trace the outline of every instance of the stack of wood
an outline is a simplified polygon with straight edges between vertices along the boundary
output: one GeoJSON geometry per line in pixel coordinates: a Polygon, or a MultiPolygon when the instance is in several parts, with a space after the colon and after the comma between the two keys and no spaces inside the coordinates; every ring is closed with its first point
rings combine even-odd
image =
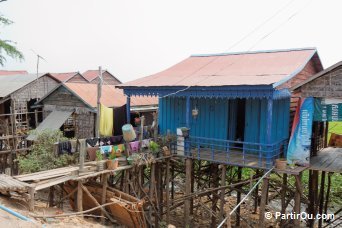
{"type": "Polygon", "coordinates": [[[27,192],[28,187],[29,185],[23,182],[17,180],[10,176],[4,174],[0,174],[0,192],[3,194],[9,194],[9,192],[16,192],[23,193],[27,192]]]}

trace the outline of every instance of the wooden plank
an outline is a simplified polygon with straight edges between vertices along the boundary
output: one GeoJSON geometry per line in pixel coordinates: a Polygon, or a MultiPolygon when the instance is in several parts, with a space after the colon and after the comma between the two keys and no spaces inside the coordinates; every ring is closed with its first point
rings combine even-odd
{"type": "Polygon", "coordinates": [[[73,176],[69,175],[68,176],[64,176],[59,178],[53,179],[52,179],[49,181],[42,184],[39,184],[39,182],[36,186],[36,190],[39,190],[52,186],[62,183],[66,182],[66,181],[74,179],[77,176],[73,176]]]}

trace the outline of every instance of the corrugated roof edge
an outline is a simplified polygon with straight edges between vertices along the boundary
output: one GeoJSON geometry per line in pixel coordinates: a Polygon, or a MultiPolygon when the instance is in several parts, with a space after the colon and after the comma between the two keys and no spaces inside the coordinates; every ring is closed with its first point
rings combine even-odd
{"type": "Polygon", "coordinates": [[[312,76],[306,80],[300,83],[295,86],[291,87],[290,90],[293,91],[312,81],[326,74],[327,73],[328,73],[338,67],[342,66],[342,61],[340,61],[336,63],[329,67],[324,70],[323,70],[312,76]]]}
{"type": "Polygon", "coordinates": [[[302,65],[289,75],[282,80],[279,81],[275,83],[273,83],[273,86],[274,88],[281,85],[291,79],[302,71],[305,67],[310,61],[310,60],[314,58],[315,55],[317,55],[317,57],[319,60],[321,66],[321,62],[316,48],[315,49],[306,49],[308,50],[312,50],[314,51],[307,59],[302,65]]]}
{"type": "Polygon", "coordinates": [[[89,107],[89,109],[93,111],[94,112],[96,112],[95,108],[90,105],[90,104],[85,101],[76,93],[66,85],[63,83],[62,83],[58,85],[54,88],[48,93],[39,100],[40,101],[35,102],[33,106],[31,107],[38,107],[44,99],[50,95],[58,89],[58,88],[63,87],[73,94],[75,96],[80,99],[83,103],[89,107]]]}
{"type": "Polygon", "coordinates": [[[251,54],[268,53],[283,52],[298,51],[311,50],[315,50],[317,53],[317,51],[316,47],[307,47],[303,48],[299,48],[283,49],[265,50],[252,51],[240,52],[232,52],[222,53],[204,54],[194,54],[189,57],[204,57],[217,56],[234,55],[251,54]]]}

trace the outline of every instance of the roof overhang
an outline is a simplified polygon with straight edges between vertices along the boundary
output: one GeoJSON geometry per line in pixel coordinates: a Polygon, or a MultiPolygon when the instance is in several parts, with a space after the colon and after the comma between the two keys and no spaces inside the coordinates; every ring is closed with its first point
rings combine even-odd
{"type": "Polygon", "coordinates": [[[189,97],[212,98],[229,98],[233,99],[238,98],[265,98],[280,99],[292,96],[288,90],[288,89],[275,90],[272,85],[264,85],[262,86],[228,86],[206,87],[187,87],[183,86],[147,87],[124,87],[124,93],[128,96],[157,96],[161,98],[168,96],[179,97],[189,97]]]}

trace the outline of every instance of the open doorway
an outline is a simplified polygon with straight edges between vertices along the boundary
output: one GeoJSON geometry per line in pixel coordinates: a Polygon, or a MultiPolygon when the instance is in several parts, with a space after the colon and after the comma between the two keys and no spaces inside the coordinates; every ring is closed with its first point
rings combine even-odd
{"type": "MultiPolygon", "coordinates": [[[[234,141],[243,142],[245,137],[245,127],[246,103],[246,99],[235,99],[231,101],[229,106],[229,110],[228,139],[234,141]]],[[[243,144],[241,143],[235,143],[233,146],[236,148],[241,148],[243,144]]]]}

